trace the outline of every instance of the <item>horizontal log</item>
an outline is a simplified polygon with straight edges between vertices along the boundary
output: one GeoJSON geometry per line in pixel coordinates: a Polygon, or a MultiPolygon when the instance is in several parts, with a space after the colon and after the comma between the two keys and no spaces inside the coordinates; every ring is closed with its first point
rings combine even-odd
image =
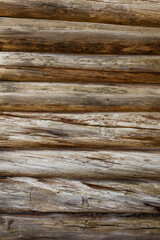
{"type": "Polygon", "coordinates": [[[142,1],[132,0],[89,0],[75,0],[77,1],[71,0],[33,0],[24,1],[18,0],[1,0],[0,5],[0,16],[7,17],[37,18],[60,20],[89,22],[110,23],[133,25],[156,26],[160,26],[160,8],[158,0],[151,1],[151,0],[142,1]]]}
{"type": "Polygon", "coordinates": [[[0,80],[15,81],[36,81],[59,82],[57,81],[66,82],[96,82],[135,83],[160,83],[160,56],[140,56],[134,55],[128,56],[112,55],[90,55],[50,54],[31,53],[13,52],[0,52],[0,80]]]}
{"type": "Polygon", "coordinates": [[[91,23],[69,22],[57,21],[49,20],[29,19],[7,18],[0,18],[0,51],[29,52],[68,53],[75,53],[116,54],[128,55],[129,54],[139,54],[160,55],[160,28],[126,26],[116,25],[111,25],[91,23]]]}
{"type": "Polygon", "coordinates": [[[38,178],[40,179],[25,177],[19,178],[0,178],[0,210],[3,212],[43,212],[103,212],[120,213],[147,213],[158,214],[160,207],[160,182],[143,180],[139,181],[107,181],[85,180],[81,181],[77,180],[70,180],[53,178],[38,178]]]}
{"type": "Polygon", "coordinates": [[[46,177],[77,178],[85,179],[87,178],[98,179],[102,179],[113,178],[120,179],[135,178],[144,179],[148,178],[156,179],[160,179],[160,152],[138,152],[104,151],[70,151],[60,150],[62,151],[44,150],[39,151],[33,150],[18,150],[10,151],[6,150],[4,151],[0,151],[0,176],[17,176],[46,177]]]}
{"type": "Polygon", "coordinates": [[[147,149],[145,148],[154,149],[159,149],[160,145],[160,113],[105,113],[83,114],[57,114],[17,113],[5,112],[0,114],[0,148],[21,148],[25,149],[34,148],[44,148],[42,149],[57,147],[61,147],[96,148],[118,148],[147,149]]]}
{"type": "Polygon", "coordinates": [[[51,240],[56,239],[60,240],[65,239],[89,240],[93,239],[106,240],[119,240],[123,238],[123,240],[159,240],[160,232],[159,224],[160,218],[157,216],[145,216],[141,217],[121,215],[116,215],[112,214],[108,215],[95,214],[91,215],[81,214],[51,214],[39,215],[35,214],[33,215],[29,214],[25,215],[15,214],[0,214],[0,236],[1,240],[13,240],[22,239],[33,240],[31,239],[40,240],[51,240]]]}
{"type": "Polygon", "coordinates": [[[76,84],[54,83],[14,82],[2,81],[0,84],[0,111],[23,111],[57,112],[75,112],[108,111],[116,111],[120,112],[125,111],[160,111],[160,90],[159,86],[153,85],[121,85],[91,84],[76,84]]]}

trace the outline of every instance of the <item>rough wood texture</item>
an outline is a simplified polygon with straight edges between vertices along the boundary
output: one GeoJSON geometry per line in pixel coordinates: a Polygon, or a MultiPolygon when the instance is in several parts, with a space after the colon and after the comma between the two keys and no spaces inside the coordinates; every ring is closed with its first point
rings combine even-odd
{"type": "Polygon", "coordinates": [[[119,111],[117,112],[126,111],[160,111],[160,88],[155,85],[124,85],[86,84],[45,83],[35,83],[31,82],[27,83],[23,82],[8,82],[2,81],[0,84],[0,111],[24,111],[57,112],[77,112],[106,111],[119,111]]]}
{"type": "Polygon", "coordinates": [[[129,213],[147,213],[158,214],[160,207],[160,186],[159,182],[149,180],[133,181],[107,181],[85,180],[81,181],[77,180],[70,180],[53,178],[42,178],[38,179],[26,177],[22,178],[4,178],[0,179],[0,210],[4,212],[28,212],[32,211],[43,212],[98,212],[129,213]]]}
{"type": "Polygon", "coordinates": [[[156,216],[154,218],[151,216],[142,216],[138,217],[130,215],[118,215],[111,214],[107,215],[95,214],[91,215],[91,214],[86,215],[84,214],[68,214],[47,214],[43,215],[33,214],[35,215],[27,214],[22,215],[18,214],[10,215],[12,214],[0,214],[0,236],[1,240],[25,240],[23,239],[32,240],[51,240],[56,239],[60,240],[64,239],[69,240],[73,239],[82,240],[86,239],[87,240],[118,240],[159,240],[160,236],[160,229],[159,225],[160,217],[156,216]]]}
{"type": "Polygon", "coordinates": [[[61,150],[57,151],[47,150],[38,151],[34,150],[30,150],[26,151],[22,150],[12,150],[10,151],[6,150],[4,151],[0,151],[0,176],[21,176],[44,177],[80,178],[83,179],[89,178],[96,179],[105,179],[109,178],[124,179],[135,178],[146,179],[144,178],[160,179],[160,152],[140,152],[102,151],[69,151],[61,150]]]}
{"type": "Polygon", "coordinates": [[[18,17],[25,18],[40,18],[60,20],[79,21],[88,22],[111,23],[133,25],[156,26],[160,26],[160,7],[159,0],[153,0],[155,1],[147,0],[144,1],[140,0],[90,0],[46,0],[29,0],[25,1],[19,0],[0,0],[0,16],[18,17]]]}
{"type": "Polygon", "coordinates": [[[49,0],[0,0],[0,240],[95,240],[160,240],[160,233],[160,101],[160,7],[159,0],[49,0]]]}
{"type": "Polygon", "coordinates": [[[160,117],[160,113],[115,113],[83,114],[51,114],[21,113],[13,113],[1,113],[0,118],[0,131],[1,135],[0,140],[0,147],[2,148],[6,147],[17,148],[44,148],[42,149],[57,147],[61,147],[106,148],[120,148],[145,149],[147,148],[152,149],[156,149],[160,147],[160,126],[159,121],[160,117]]]}
{"type": "Polygon", "coordinates": [[[113,82],[118,83],[122,82],[135,83],[160,83],[160,56],[140,56],[134,55],[128,56],[112,55],[96,55],[54,54],[49,54],[14,52],[0,52],[0,80],[15,81],[36,81],[59,82],[57,81],[66,82],[113,82]]]}
{"type": "Polygon", "coordinates": [[[125,55],[128,54],[139,54],[160,55],[160,28],[142,27],[134,27],[115,25],[98,24],[94,23],[67,22],[50,20],[28,19],[4,18],[0,18],[0,50],[3,51],[46,52],[53,53],[83,53],[119,54],[125,55]]]}

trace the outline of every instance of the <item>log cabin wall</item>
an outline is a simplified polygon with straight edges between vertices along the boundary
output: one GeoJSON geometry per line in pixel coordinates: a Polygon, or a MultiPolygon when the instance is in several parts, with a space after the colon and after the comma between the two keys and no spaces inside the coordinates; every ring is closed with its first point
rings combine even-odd
{"type": "Polygon", "coordinates": [[[160,28],[160,0],[153,0],[46,0],[0,0],[0,240],[51,240],[55,239],[98,240],[160,240],[160,28]]]}

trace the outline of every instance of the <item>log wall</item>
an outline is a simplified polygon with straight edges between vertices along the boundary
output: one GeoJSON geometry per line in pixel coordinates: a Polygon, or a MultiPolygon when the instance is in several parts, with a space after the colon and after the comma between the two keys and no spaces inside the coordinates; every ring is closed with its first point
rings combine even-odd
{"type": "Polygon", "coordinates": [[[7,240],[72,240],[122,240],[160,240],[159,216],[160,210],[160,27],[160,7],[159,0],[148,0],[144,1],[136,0],[46,0],[30,0],[26,1],[16,0],[0,0],[0,7],[0,240],[7,240]]]}

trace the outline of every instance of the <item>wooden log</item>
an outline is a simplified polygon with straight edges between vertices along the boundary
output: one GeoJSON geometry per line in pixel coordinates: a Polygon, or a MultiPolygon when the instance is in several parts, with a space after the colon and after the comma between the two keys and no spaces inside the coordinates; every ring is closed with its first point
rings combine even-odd
{"type": "Polygon", "coordinates": [[[142,1],[138,0],[100,0],[75,0],[77,1],[71,0],[33,0],[24,1],[18,0],[1,0],[0,5],[0,16],[7,17],[34,18],[39,18],[59,20],[75,21],[88,22],[109,23],[122,24],[133,25],[156,26],[160,26],[160,8],[158,0],[151,1],[151,0],[142,1]]]}
{"type": "Polygon", "coordinates": [[[0,151],[0,176],[17,176],[46,177],[53,177],[87,179],[87,178],[98,179],[105,179],[109,178],[124,179],[136,178],[143,179],[160,179],[160,161],[159,163],[160,156],[160,152],[142,152],[102,151],[72,151],[59,150],[61,151],[45,150],[40,151],[32,150],[14,150],[10,151],[6,150],[4,151],[0,151]]]}
{"type": "Polygon", "coordinates": [[[126,26],[116,25],[111,25],[91,23],[66,22],[49,20],[29,19],[7,18],[0,18],[0,51],[34,52],[65,53],[75,53],[116,54],[120,54],[124,55],[133,54],[142,55],[140,54],[160,55],[160,28],[126,26]]]}
{"type": "Polygon", "coordinates": [[[1,81],[0,84],[0,111],[23,111],[57,112],[71,112],[112,111],[116,111],[120,112],[125,111],[160,111],[160,90],[159,86],[153,85],[123,85],[89,84],[72,84],[54,83],[14,82],[1,81]]]}
{"type": "Polygon", "coordinates": [[[134,55],[128,56],[112,55],[96,55],[54,54],[49,54],[13,52],[0,52],[0,80],[15,81],[36,81],[59,82],[57,81],[66,82],[95,82],[136,83],[160,83],[160,56],[140,56],[134,55]]]}
{"type": "Polygon", "coordinates": [[[147,213],[158,214],[160,207],[160,186],[159,182],[149,180],[129,181],[110,181],[105,180],[101,181],[92,180],[83,180],[83,181],[52,178],[33,178],[25,177],[20,178],[0,178],[0,210],[4,212],[31,212],[29,211],[38,212],[96,212],[127,213],[147,213]]]}
{"type": "Polygon", "coordinates": [[[24,149],[37,148],[41,149],[61,147],[92,148],[118,148],[125,149],[123,148],[136,149],[159,149],[160,145],[160,113],[121,113],[77,114],[59,114],[13,113],[0,113],[0,148],[22,148],[24,149]]]}
{"type": "Polygon", "coordinates": [[[46,214],[42,215],[36,214],[33,215],[28,213],[29,214],[0,214],[0,236],[1,240],[10,240],[25,239],[29,240],[33,239],[38,240],[51,240],[56,239],[60,240],[65,239],[90,240],[94,239],[105,240],[121,240],[119,239],[128,240],[159,240],[160,232],[159,224],[160,218],[157,216],[134,216],[119,214],[120,215],[109,214],[103,215],[95,213],[91,215],[81,214],[46,214]]]}

